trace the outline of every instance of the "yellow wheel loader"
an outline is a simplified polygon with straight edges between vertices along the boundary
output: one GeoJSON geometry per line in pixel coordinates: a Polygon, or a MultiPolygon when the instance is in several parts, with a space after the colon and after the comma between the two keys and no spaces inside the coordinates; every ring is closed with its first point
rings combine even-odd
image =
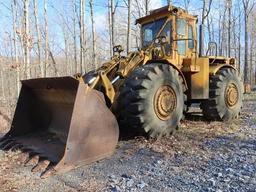
{"type": "MultiPolygon", "coordinates": [[[[193,103],[200,103],[203,113],[208,120],[232,120],[238,116],[242,106],[242,86],[236,67],[236,60],[215,55],[211,56],[204,56],[198,52],[197,37],[197,17],[189,14],[184,9],[168,6],[153,11],[148,15],[136,21],[141,27],[141,49],[130,53],[126,56],[122,56],[123,47],[119,46],[114,47],[114,55],[110,61],[104,64],[98,69],[85,74],[74,77],[67,77],[36,79],[22,81],[22,87],[10,131],[3,137],[0,144],[3,150],[14,150],[18,149],[28,155],[27,159],[38,159],[33,171],[42,170],[42,178],[50,175],[67,171],[83,164],[88,164],[110,156],[114,152],[119,136],[119,126],[122,133],[127,135],[144,134],[154,138],[172,134],[178,127],[189,105],[193,103]]],[[[208,53],[213,52],[212,46],[217,50],[215,43],[210,43],[208,53]]]]}

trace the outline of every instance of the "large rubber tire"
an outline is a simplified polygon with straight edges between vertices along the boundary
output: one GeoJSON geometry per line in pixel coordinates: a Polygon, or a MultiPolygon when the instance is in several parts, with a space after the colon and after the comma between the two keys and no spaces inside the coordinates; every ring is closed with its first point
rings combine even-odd
{"type": "Polygon", "coordinates": [[[184,82],[178,71],[171,66],[166,64],[154,63],[136,68],[125,81],[117,102],[117,114],[120,127],[121,133],[131,136],[138,133],[139,135],[147,133],[147,135],[153,138],[157,138],[166,135],[172,134],[177,129],[186,109],[185,103],[186,99],[184,82]],[[170,103],[165,106],[176,106],[168,108],[168,111],[172,111],[167,118],[159,118],[160,114],[156,114],[155,104],[156,98],[164,98],[164,94],[169,91],[176,95],[176,99],[169,99],[170,103]],[[158,91],[160,87],[165,92],[158,91]]]}
{"type": "Polygon", "coordinates": [[[238,117],[242,107],[243,93],[243,87],[242,83],[239,78],[237,72],[233,69],[227,68],[222,69],[215,75],[210,76],[210,81],[209,100],[203,102],[201,105],[204,117],[210,120],[215,120],[228,121],[238,117]]]}

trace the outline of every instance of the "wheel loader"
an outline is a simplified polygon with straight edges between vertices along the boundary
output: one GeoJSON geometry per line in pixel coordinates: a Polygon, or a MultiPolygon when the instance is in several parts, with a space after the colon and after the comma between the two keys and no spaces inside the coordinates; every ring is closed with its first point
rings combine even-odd
{"type": "Polygon", "coordinates": [[[197,42],[197,17],[189,14],[185,10],[172,6],[167,6],[150,12],[150,14],[136,21],[141,27],[141,47],[136,51],[131,52],[123,57],[123,46],[114,46],[114,54],[110,61],[106,62],[98,69],[85,74],[72,77],[42,78],[22,81],[22,86],[10,130],[1,140],[1,150],[19,150],[26,155],[26,163],[34,159],[36,163],[31,171],[40,171],[43,178],[56,174],[65,172],[85,164],[89,164],[110,156],[114,153],[119,137],[119,130],[122,134],[132,135],[145,134],[153,138],[157,138],[171,134],[177,129],[189,106],[194,103],[200,104],[205,119],[229,121],[238,117],[242,107],[242,85],[234,58],[225,58],[216,54],[208,55],[218,49],[215,43],[210,43],[209,49],[205,55],[198,51],[202,42],[197,42]]]}

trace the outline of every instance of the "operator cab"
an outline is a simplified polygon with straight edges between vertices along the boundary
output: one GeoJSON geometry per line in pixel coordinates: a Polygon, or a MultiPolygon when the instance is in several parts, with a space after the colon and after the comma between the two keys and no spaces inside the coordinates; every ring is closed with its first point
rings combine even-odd
{"type": "MultiPolygon", "coordinates": [[[[150,45],[154,40],[157,37],[158,33],[166,22],[168,18],[160,18],[160,19],[153,21],[149,23],[144,24],[141,29],[142,39],[142,47],[146,47],[150,45]]],[[[164,28],[162,31],[160,36],[166,36],[168,40],[169,38],[170,40],[171,28],[171,22],[168,22],[168,23],[164,28]]]]}
{"type": "Polygon", "coordinates": [[[150,15],[144,17],[137,20],[137,21],[141,26],[141,42],[142,50],[154,43],[155,39],[159,37],[166,37],[165,54],[174,58],[178,58],[183,59],[187,57],[191,57],[191,54],[196,54],[197,50],[196,44],[197,38],[196,31],[197,17],[190,15],[184,10],[180,8],[166,6],[166,7],[161,8],[150,12],[150,15]]]}

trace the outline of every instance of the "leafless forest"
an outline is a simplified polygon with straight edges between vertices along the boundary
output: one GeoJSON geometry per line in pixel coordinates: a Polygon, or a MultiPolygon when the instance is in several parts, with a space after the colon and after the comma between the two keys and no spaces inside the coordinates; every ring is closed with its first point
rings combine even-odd
{"type": "Polygon", "coordinates": [[[17,98],[21,84],[20,80],[31,78],[72,75],[76,73],[84,73],[98,67],[112,56],[112,49],[114,45],[122,44],[125,50],[124,54],[140,47],[140,26],[134,25],[136,19],[143,16],[147,15],[152,9],[170,4],[181,7],[198,16],[198,23],[203,24],[204,38],[204,43],[203,52],[206,52],[207,48],[208,42],[215,41],[218,45],[218,55],[236,57],[244,83],[248,84],[255,85],[256,67],[255,63],[256,59],[256,27],[255,23],[256,19],[256,0],[181,0],[177,1],[145,0],[68,0],[64,1],[58,0],[0,0],[0,20],[1,24],[0,35],[0,78],[1,76],[0,99],[1,106],[8,110],[0,113],[7,119],[11,114],[17,98]]]}

